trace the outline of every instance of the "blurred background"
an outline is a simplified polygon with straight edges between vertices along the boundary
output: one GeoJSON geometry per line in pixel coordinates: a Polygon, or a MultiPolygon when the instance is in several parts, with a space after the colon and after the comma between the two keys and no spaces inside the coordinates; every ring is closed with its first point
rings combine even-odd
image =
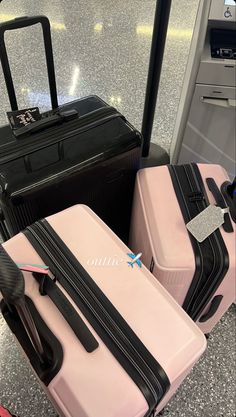
{"type": "MultiPolygon", "coordinates": [[[[0,21],[8,20],[17,16],[39,14],[45,14],[50,18],[51,24],[58,91],[60,104],[77,98],[92,94],[97,94],[109,103],[117,107],[137,128],[141,126],[154,16],[156,0],[135,0],[131,1],[117,0],[69,0],[34,1],[28,0],[4,0],[0,6],[0,21]]],[[[200,0],[173,0],[167,41],[152,140],[158,143],[168,150],[171,140],[186,65],[199,1],[200,0]]],[[[21,108],[37,105],[43,110],[50,107],[48,88],[40,27],[38,26],[6,34],[6,41],[15,84],[21,108]]],[[[9,108],[3,77],[0,71],[0,124],[5,124],[6,119],[5,113],[9,108]]]]}

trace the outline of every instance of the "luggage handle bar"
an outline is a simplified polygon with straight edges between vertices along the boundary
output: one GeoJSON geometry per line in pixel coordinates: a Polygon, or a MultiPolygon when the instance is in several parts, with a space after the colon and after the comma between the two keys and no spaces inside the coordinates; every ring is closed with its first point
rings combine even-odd
{"type": "Polygon", "coordinates": [[[43,33],[47,68],[50,92],[51,99],[52,109],[58,108],[58,103],[56,83],[55,74],[53,54],[52,45],[50,25],[49,19],[43,15],[38,16],[30,16],[20,17],[10,21],[1,23],[0,26],[0,58],[4,75],[12,111],[18,110],[18,106],[15,91],[11,72],[8,58],[5,44],[4,37],[5,32],[11,30],[18,29],[30,26],[40,23],[42,27],[43,33]]]}

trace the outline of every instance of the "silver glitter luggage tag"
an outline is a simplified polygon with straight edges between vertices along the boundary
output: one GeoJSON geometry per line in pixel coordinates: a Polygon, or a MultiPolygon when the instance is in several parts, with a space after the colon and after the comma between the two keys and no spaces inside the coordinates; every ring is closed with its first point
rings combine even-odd
{"type": "Polygon", "coordinates": [[[213,205],[209,205],[209,206],[188,223],[185,225],[191,234],[195,237],[198,242],[203,242],[207,238],[224,223],[224,214],[229,213],[229,208],[225,208],[223,209],[219,207],[213,205]]]}

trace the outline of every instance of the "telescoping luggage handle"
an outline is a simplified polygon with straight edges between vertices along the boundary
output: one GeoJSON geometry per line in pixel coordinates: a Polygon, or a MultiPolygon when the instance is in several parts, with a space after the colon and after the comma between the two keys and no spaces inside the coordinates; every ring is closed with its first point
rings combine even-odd
{"type": "Polygon", "coordinates": [[[20,17],[10,21],[1,23],[0,26],[0,58],[4,75],[12,111],[18,110],[18,106],[11,72],[8,58],[4,38],[4,32],[11,30],[18,29],[34,25],[39,23],[42,25],[46,58],[48,76],[51,99],[52,108],[55,109],[58,107],[58,103],[55,74],[51,35],[50,24],[49,20],[46,16],[40,15],[42,16],[20,17]]]}

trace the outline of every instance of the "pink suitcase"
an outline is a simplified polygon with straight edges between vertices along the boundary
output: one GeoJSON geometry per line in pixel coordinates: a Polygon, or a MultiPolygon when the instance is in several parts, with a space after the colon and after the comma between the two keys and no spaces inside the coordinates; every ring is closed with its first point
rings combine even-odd
{"type": "Polygon", "coordinates": [[[205,349],[206,343],[204,335],[176,302],[144,266],[140,268],[137,264],[129,265],[131,259],[127,254],[131,252],[100,219],[86,206],[78,205],[36,223],[6,242],[0,252],[0,283],[4,297],[1,303],[3,315],[29,358],[33,367],[41,380],[46,392],[60,415],[66,417],[150,417],[156,415],[164,406],[190,371],[205,349]],[[21,315],[28,330],[23,307],[27,305],[40,335],[40,341],[36,336],[31,339],[39,354],[37,355],[12,304],[16,305],[16,309],[21,315]],[[6,252],[24,271],[26,302],[22,308],[22,293],[23,289],[21,272],[10,259],[6,259],[6,252]],[[44,350],[44,365],[41,365],[42,349],[44,350]],[[45,266],[50,266],[50,271],[48,276],[45,266]],[[45,356],[51,358],[45,366],[45,356]],[[30,266],[34,271],[33,275],[29,270],[30,266]],[[10,291],[8,286],[9,282],[12,286],[10,291]]]}
{"type": "Polygon", "coordinates": [[[223,208],[226,204],[220,189],[223,184],[222,192],[226,191],[229,185],[229,179],[224,169],[218,165],[191,164],[183,166],[164,166],[140,170],[137,176],[133,207],[130,236],[130,247],[135,252],[142,252],[142,258],[144,263],[152,272],[159,281],[194,320],[204,333],[209,333],[234,300],[235,296],[235,284],[236,250],[235,215],[236,207],[235,200],[228,195],[227,202],[231,209],[231,215],[225,215],[225,221],[224,225],[203,242],[199,244],[196,239],[188,233],[185,223],[202,211],[210,203],[219,205],[223,208]]]}

